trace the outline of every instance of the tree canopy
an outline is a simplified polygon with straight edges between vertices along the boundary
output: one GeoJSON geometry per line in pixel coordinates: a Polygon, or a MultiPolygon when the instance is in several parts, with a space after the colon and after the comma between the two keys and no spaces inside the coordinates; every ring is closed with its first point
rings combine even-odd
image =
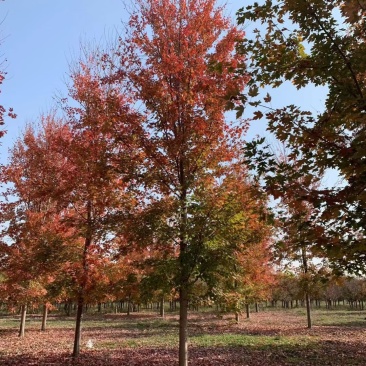
{"type": "Polygon", "coordinates": [[[248,144],[247,156],[254,159],[262,171],[276,171],[276,176],[267,177],[268,186],[276,196],[289,189],[299,198],[311,201],[320,209],[327,241],[320,244],[334,264],[353,272],[365,273],[365,244],[364,240],[365,216],[365,128],[364,119],[366,110],[365,57],[366,44],[365,17],[366,5],[364,1],[311,1],[307,0],[275,2],[268,0],[261,4],[256,3],[238,11],[238,20],[241,24],[251,21],[258,21],[264,26],[254,31],[254,39],[246,38],[242,46],[242,52],[248,56],[248,67],[251,77],[249,94],[256,99],[250,102],[256,109],[256,118],[265,118],[268,122],[268,130],[290,150],[289,164],[275,164],[270,152],[257,149],[259,141],[248,144]],[[270,103],[271,95],[259,98],[259,89],[264,86],[279,88],[288,80],[298,89],[314,86],[325,86],[328,90],[323,111],[316,113],[304,109],[300,106],[290,105],[272,110],[270,103]],[[342,179],[342,183],[319,189],[312,189],[305,183],[331,169],[342,179]],[[296,184],[301,175],[303,184],[296,184]]]}

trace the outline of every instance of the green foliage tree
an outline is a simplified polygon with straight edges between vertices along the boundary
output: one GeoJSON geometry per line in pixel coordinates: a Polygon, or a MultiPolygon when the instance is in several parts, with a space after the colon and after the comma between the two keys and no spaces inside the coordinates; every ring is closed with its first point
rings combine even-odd
{"type": "MultiPolygon", "coordinates": [[[[302,287],[305,299],[307,312],[307,322],[308,328],[312,327],[310,300],[311,287],[313,283],[313,272],[314,265],[313,260],[317,257],[318,261],[321,254],[316,245],[319,240],[324,234],[324,227],[318,220],[319,213],[312,202],[307,201],[297,196],[295,192],[288,185],[288,189],[282,192],[275,211],[277,216],[276,235],[277,239],[274,245],[275,255],[280,263],[292,264],[297,262],[301,275],[302,287]]],[[[321,181],[321,177],[314,177],[312,181],[308,180],[305,185],[311,189],[319,187],[321,181]]],[[[282,154],[279,158],[278,164],[284,163],[289,164],[286,155],[282,154]]],[[[295,184],[296,187],[302,185],[302,179],[298,178],[295,184]]]]}
{"type": "Polygon", "coordinates": [[[276,171],[275,176],[267,175],[267,185],[275,196],[280,196],[291,187],[295,198],[311,201],[319,208],[324,225],[324,236],[318,238],[318,244],[332,261],[334,266],[356,273],[365,273],[365,234],[366,214],[365,157],[366,67],[365,57],[366,45],[366,5],[364,1],[333,1],[287,0],[280,2],[268,0],[261,4],[256,3],[240,10],[237,15],[240,25],[249,21],[259,21],[264,27],[255,30],[253,39],[244,39],[241,52],[248,55],[248,67],[245,71],[251,74],[249,94],[253,99],[248,103],[256,108],[255,118],[266,118],[269,130],[290,150],[289,163],[275,164],[271,153],[259,148],[260,140],[248,144],[247,154],[262,172],[276,171]],[[276,88],[283,86],[289,81],[298,89],[321,86],[328,88],[323,112],[317,113],[305,110],[300,106],[290,105],[274,109],[270,107],[271,95],[260,98],[260,88],[264,86],[276,88]],[[320,176],[331,168],[343,179],[343,184],[321,189],[314,189],[309,186],[313,176],[320,176]]]}

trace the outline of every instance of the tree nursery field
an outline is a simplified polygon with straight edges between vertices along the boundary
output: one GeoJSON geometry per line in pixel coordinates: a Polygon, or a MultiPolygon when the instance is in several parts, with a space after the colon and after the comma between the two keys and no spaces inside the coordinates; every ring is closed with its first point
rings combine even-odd
{"type": "MultiPolygon", "coordinates": [[[[313,329],[306,329],[306,316],[304,308],[284,309],[263,308],[260,312],[251,314],[249,319],[243,317],[238,325],[235,321],[234,316],[229,314],[221,315],[212,311],[189,312],[190,354],[190,365],[195,366],[222,365],[234,366],[291,365],[365,365],[366,355],[365,311],[342,309],[315,309],[313,313],[313,329]]],[[[85,319],[81,354],[74,362],[71,356],[74,332],[74,318],[50,313],[47,331],[40,331],[41,315],[31,315],[27,321],[25,338],[19,338],[17,330],[20,316],[2,316],[0,320],[0,364],[5,366],[16,365],[104,365],[124,365],[128,366],[173,365],[179,363],[177,354],[179,322],[177,313],[170,313],[163,319],[153,312],[145,312],[127,314],[88,314],[85,319]]]]}
{"type": "MultiPolygon", "coordinates": [[[[82,43],[75,59],[70,61],[63,92],[57,92],[49,109],[26,123],[18,137],[8,135],[9,120],[20,121],[19,105],[0,100],[0,228],[0,366],[44,365],[133,366],[167,365],[192,366],[366,365],[365,329],[366,269],[366,0],[324,0],[240,1],[234,19],[218,0],[133,0],[125,2],[120,16],[128,15],[108,41],[82,43]],[[240,313],[251,305],[265,302],[274,306],[281,303],[284,308],[266,307],[248,317],[240,313]],[[317,96],[319,107],[303,97],[302,91],[317,96]],[[161,318],[151,307],[140,309],[142,304],[160,304],[161,318]],[[12,141],[6,160],[1,145],[4,140],[12,141]],[[252,140],[251,128],[267,129],[252,140]],[[163,317],[164,304],[170,301],[170,312],[163,317]],[[33,310],[43,308],[42,316],[33,310]]],[[[39,96],[39,78],[28,59],[28,53],[39,54],[34,48],[23,49],[27,65],[19,74],[6,71],[7,52],[2,48],[6,33],[0,39],[0,92],[11,95],[2,84],[8,79],[22,79],[23,71],[36,77],[26,98],[26,105],[36,104],[27,97],[29,93],[39,96]]],[[[43,27],[52,17],[44,16],[34,23],[43,27]]],[[[27,28],[19,33],[33,35],[27,28]]]]}

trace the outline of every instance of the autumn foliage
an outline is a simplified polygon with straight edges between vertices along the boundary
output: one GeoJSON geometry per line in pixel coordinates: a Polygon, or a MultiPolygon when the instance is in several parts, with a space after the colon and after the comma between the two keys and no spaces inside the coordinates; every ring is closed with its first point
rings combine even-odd
{"type": "Polygon", "coordinates": [[[242,159],[243,137],[248,126],[244,120],[228,121],[226,112],[234,107],[250,77],[245,73],[237,72],[246,62],[245,54],[237,53],[237,45],[243,34],[223,13],[213,0],[186,1],[170,0],[138,0],[137,11],[132,13],[126,33],[111,50],[92,50],[71,68],[67,96],[59,101],[60,108],[41,117],[38,125],[29,126],[13,147],[4,178],[7,188],[2,209],[2,272],[1,293],[8,306],[23,308],[21,335],[24,336],[25,306],[75,304],[76,317],[73,358],[80,357],[82,320],[87,305],[112,301],[128,302],[128,310],[156,297],[163,303],[165,299],[179,302],[179,365],[187,366],[188,308],[193,303],[218,301],[236,292],[244,303],[264,299],[273,278],[269,264],[270,230],[266,221],[267,199],[256,183],[251,180],[242,159]]]}
{"type": "MultiPolygon", "coordinates": [[[[290,308],[307,305],[308,329],[313,325],[309,309],[324,303],[328,309],[347,303],[352,309],[364,310],[365,280],[338,276],[340,271],[365,274],[365,92],[365,1],[266,1],[247,6],[238,12],[239,26],[235,26],[215,0],[136,0],[128,22],[113,43],[87,50],[70,67],[66,95],[58,99],[56,107],[26,127],[11,149],[8,163],[1,167],[2,199],[0,205],[0,307],[20,315],[19,340],[13,343],[26,350],[26,311],[42,309],[41,337],[32,340],[36,348],[49,342],[48,333],[60,338],[55,353],[60,360],[47,354],[45,363],[102,364],[110,357],[110,364],[151,363],[188,365],[188,339],[192,334],[194,364],[271,364],[273,351],[284,334],[291,335],[302,327],[295,318],[273,330],[271,321],[265,313],[257,316],[267,323],[239,323],[241,313],[255,304],[257,312],[261,304],[290,308]],[[289,80],[297,89],[325,85],[328,91],[323,112],[315,113],[294,105],[273,108],[270,88],[281,88],[289,80]],[[167,322],[155,322],[165,333],[174,333],[177,356],[160,340],[149,349],[139,343],[136,352],[124,338],[132,332],[139,341],[157,330],[150,324],[140,332],[145,321],[132,325],[133,313],[144,307],[146,318],[152,317],[151,308],[163,318],[167,302],[171,311],[167,322]],[[286,153],[278,160],[261,138],[245,144],[249,120],[240,117],[249,105],[253,120],[267,119],[268,129],[283,145],[286,153]],[[73,351],[69,356],[71,330],[45,332],[48,311],[75,315],[73,351]],[[263,334],[277,336],[269,348],[251,351],[252,343],[244,347],[240,335],[263,334]],[[83,330],[85,314],[91,309],[107,316],[99,318],[113,326],[102,332],[98,324],[83,330]],[[229,351],[220,343],[232,330],[240,339],[240,352],[229,351]],[[343,184],[323,186],[321,179],[330,169],[343,179],[343,184]],[[204,332],[221,340],[203,351],[196,343],[204,332]],[[246,35],[240,26],[248,21],[266,24],[246,35]],[[205,305],[208,314],[193,312],[205,305]],[[235,314],[235,322],[225,323],[230,314],[235,314]],[[93,350],[95,338],[103,346],[93,350]],[[113,324],[122,319],[128,327],[113,324]],[[269,194],[280,202],[276,207],[269,194]],[[102,348],[112,347],[109,355],[102,348]]],[[[298,351],[306,365],[310,342],[302,350],[286,347],[289,358],[277,355],[280,363],[293,362],[298,351]]],[[[0,353],[11,356],[10,364],[38,363],[42,354],[23,359],[11,349],[0,353]]],[[[302,342],[322,329],[301,330],[302,342]]],[[[0,126],[6,114],[15,118],[13,111],[0,106],[0,126]]],[[[310,364],[325,364],[317,349],[310,364]]],[[[325,341],[333,352],[334,334],[325,341]]],[[[0,87],[6,74],[0,71],[0,87]]]]}

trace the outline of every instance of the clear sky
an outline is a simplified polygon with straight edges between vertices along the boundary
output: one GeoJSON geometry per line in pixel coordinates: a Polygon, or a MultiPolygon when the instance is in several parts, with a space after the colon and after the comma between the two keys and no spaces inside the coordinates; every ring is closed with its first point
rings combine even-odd
{"type": "Polygon", "coordinates": [[[43,112],[48,111],[53,104],[53,98],[58,90],[64,91],[69,62],[77,60],[81,42],[92,40],[100,41],[103,37],[109,37],[113,32],[115,28],[120,26],[121,20],[125,15],[123,4],[121,0],[7,0],[0,4],[1,33],[4,40],[1,46],[1,52],[7,60],[5,65],[7,74],[0,96],[1,104],[13,107],[18,116],[15,120],[7,120],[6,128],[8,132],[2,141],[1,156],[5,153],[6,147],[11,146],[24,127],[24,123],[34,121],[43,112]]]}
{"type": "MultiPolygon", "coordinates": [[[[0,103],[7,107],[13,107],[18,116],[15,120],[6,119],[7,134],[2,140],[2,147],[0,147],[0,160],[5,161],[7,150],[14,142],[24,128],[25,123],[35,121],[42,112],[46,112],[54,105],[53,98],[58,91],[65,92],[65,79],[67,81],[68,63],[77,60],[81,43],[95,40],[97,43],[104,39],[110,39],[116,30],[120,28],[122,19],[126,20],[128,16],[123,4],[123,0],[6,0],[0,3],[0,20],[3,19],[0,29],[3,40],[0,53],[7,59],[6,65],[7,76],[0,95],[0,103]]],[[[322,97],[313,91],[307,91],[299,95],[288,89],[276,94],[277,99],[272,101],[280,106],[286,101],[295,102],[307,102],[309,108],[314,111],[320,109],[322,97]]],[[[235,19],[235,12],[241,7],[252,2],[249,0],[227,0],[227,12],[235,19]]],[[[264,124],[256,122],[250,129],[250,136],[264,131],[264,124]]],[[[251,32],[249,27],[246,32],[251,32]]]]}

